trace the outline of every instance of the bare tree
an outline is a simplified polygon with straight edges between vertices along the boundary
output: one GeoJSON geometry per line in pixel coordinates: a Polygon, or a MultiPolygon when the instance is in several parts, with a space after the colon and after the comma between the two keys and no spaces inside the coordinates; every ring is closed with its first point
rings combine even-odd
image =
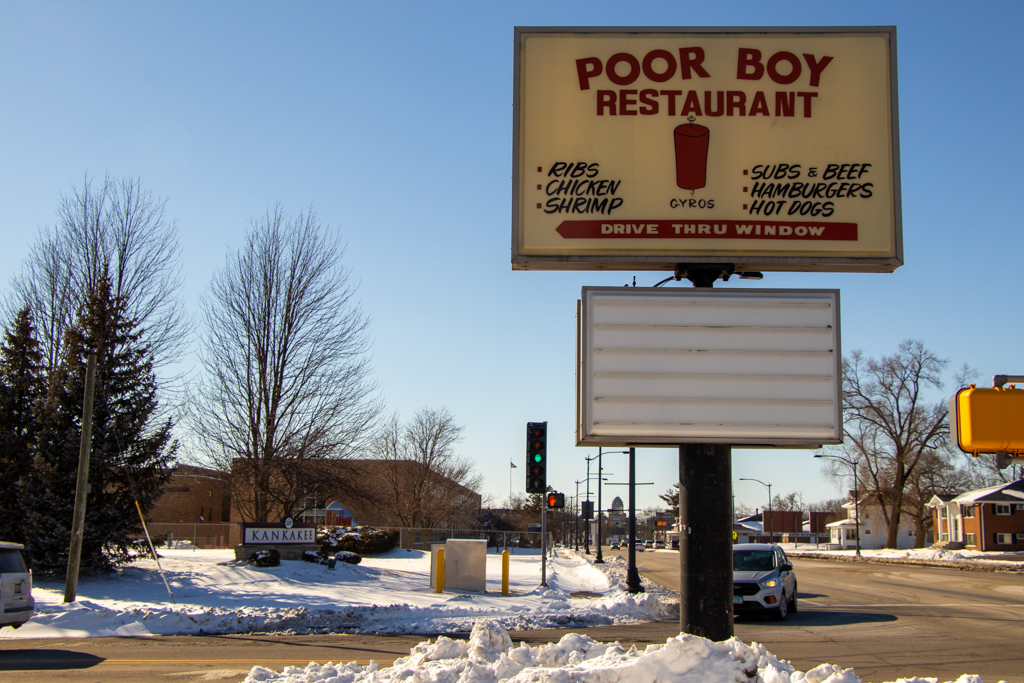
{"type": "Polygon", "coordinates": [[[204,372],[188,419],[211,465],[233,473],[233,498],[245,521],[264,521],[301,511],[304,501],[329,485],[333,492],[352,493],[352,477],[346,477],[343,461],[366,445],[380,410],[375,384],[370,380],[368,322],[355,299],[355,291],[342,264],[344,249],[311,210],[290,220],[279,205],[251,224],[243,249],[229,255],[224,268],[214,276],[210,290],[201,303],[206,328],[199,361],[204,372]]]}
{"type": "Polygon", "coordinates": [[[948,455],[926,450],[922,455],[918,465],[908,478],[904,501],[903,511],[915,524],[915,547],[924,547],[926,537],[933,525],[932,509],[927,506],[935,495],[957,495],[971,489],[972,474],[967,467],[958,468],[948,455]]]}
{"type": "Polygon", "coordinates": [[[734,515],[735,519],[742,519],[756,514],[755,509],[744,503],[739,503],[734,505],[734,515]]]}
{"type": "Polygon", "coordinates": [[[772,501],[772,509],[776,511],[798,511],[803,510],[805,506],[802,495],[798,492],[792,492],[786,495],[777,494],[772,501]]]}
{"type": "Polygon", "coordinates": [[[178,292],[182,284],[176,226],[165,215],[165,199],[154,198],[139,179],[106,179],[97,187],[86,175],[81,186],[60,197],[56,225],[40,232],[19,275],[13,280],[13,298],[6,303],[9,310],[29,305],[35,316],[46,369],[51,371],[60,361],[65,333],[103,276],[109,275],[113,296],[125,302],[127,316],[137,322],[142,332],[142,342],[152,349],[155,367],[165,366],[179,358],[189,334],[178,292]]]}
{"type": "Polygon", "coordinates": [[[845,512],[843,505],[848,502],[848,498],[838,498],[834,499],[828,499],[809,504],[808,507],[808,512],[820,512],[831,513],[835,515],[837,519],[843,516],[845,512]]]}
{"type": "Polygon", "coordinates": [[[478,516],[479,497],[474,492],[482,484],[482,477],[475,473],[470,459],[456,453],[455,446],[461,439],[463,429],[447,409],[421,408],[409,423],[403,425],[397,415],[393,416],[377,436],[373,448],[374,456],[382,462],[382,505],[403,526],[427,531],[455,523],[463,517],[467,521],[478,516]]]}
{"type": "MultiPolygon", "coordinates": [[[[928,402],[929,390],[942,390],[941,375],[948,362],[926,350],[921,342],[908,340],[901,343],[896,354],[878,359],[865,359],[858,350],[843,361],[844,431],[847,443],[843,448],[852,461],[860,460],[860,479],[864,492],[878,495],[887,527],[886,547],[896,548],[901,517],[907,506],[907,489],[914,477],[930,463],[947,458],[950,452],[947,401],[928,402]]],[[[826,467],[835,469],[837,462],[831,460],[826,467]]]]}

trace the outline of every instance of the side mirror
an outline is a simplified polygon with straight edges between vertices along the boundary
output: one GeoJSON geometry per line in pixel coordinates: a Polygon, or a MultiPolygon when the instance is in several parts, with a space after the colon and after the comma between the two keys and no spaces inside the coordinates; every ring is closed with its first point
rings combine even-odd
{"type": "Polygon", "coordinates": [[[780,570],[784,572],[788,572],[793,570],[793,566],[790,562],[786,562],[780,565],[780,570]]]}

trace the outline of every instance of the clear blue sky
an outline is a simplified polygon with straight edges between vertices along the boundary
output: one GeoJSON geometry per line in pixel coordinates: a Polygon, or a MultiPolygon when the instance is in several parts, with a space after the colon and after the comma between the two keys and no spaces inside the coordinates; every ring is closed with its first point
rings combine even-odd
{"type": "MultiPolygon", "coordinates": [[[[345,235],[348,260],[372,325],[375,371],[390,409],[409,417],[421,406],[447,406],[467,429],[461,447],[485,476],[485,495],[508,496],[511,460],[523,465],[525,422],[546,419],[550,426],[551,484],[572,495],[593,450],[574,448],[574,306],[583,285],[625,285],[635,273],[511,272],[510,261],[513,26],[897,26],[905,266],[892,274],[768,274],[758,286],[841,289],[843,349],[888,354],[905,338],[918,338],[953,367],[974,366],[985,384],[994,373],[1024,373],[1018,256],[1024,253],[1021,222],[1022,148],[1023,3],[987,2],[550,2],[216,2],[0,2],[0,276],[16,273],[38,228],[53,224],[58,197],[84,176],[141,177],[150,191],[168,198],[167,211],[179,227],[186,278],[184,299],[191,309],[230,249],[240,245],[249,220],[279,201],[292,213],[313,204],[322,219],[345,235]]],[[[733,474],[773,483],[772,494],[800,491],[808,502],[840,495],[809,452],[734,451],[733,474]]],[[[677,477],[676,452],[670,448],[639,451],[637,480],[658,482],[640,490],[640,506],[652,505],[677,477]]],[[[762,507],[768,495],[757,483],[736,482],[736,502],[762,507]]],[[[606,458],[613,482],[625,480],[625,457],[606,458]]],[[[636,273],[638,286],[654,285],[662,273],[636,273]]],[[[523,467],[512,472],[513,490],[523,491],[523,467]]]]}

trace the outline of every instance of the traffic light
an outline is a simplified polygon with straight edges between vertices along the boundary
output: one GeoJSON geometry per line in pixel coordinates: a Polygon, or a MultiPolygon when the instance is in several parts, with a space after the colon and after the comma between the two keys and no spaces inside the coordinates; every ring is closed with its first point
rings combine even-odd
{"type": "Polygon", "coordinates": [[[554,492],[549,492],[547,495],[547,506],[549,509],[558,508],[565,508],[565,497],[564,493],[554,492]]]}
{"type": "Polygon", "coordinates": [[[1024,391],[1013,388],[977,388],[972,384],[969,388],[959,390],[949,401],[950,434],[953,445],[968,453],[1007,453],[997,460],[1004,467],[1009,464],[1008,456],[1024,457],[1024,391]]]}
{"type": "Polygon", "coordinates": [[[527,471],[526,492],[533,494],[546,494],[546,440],[547,422],[532,422],[527,424],[527,471]]]}

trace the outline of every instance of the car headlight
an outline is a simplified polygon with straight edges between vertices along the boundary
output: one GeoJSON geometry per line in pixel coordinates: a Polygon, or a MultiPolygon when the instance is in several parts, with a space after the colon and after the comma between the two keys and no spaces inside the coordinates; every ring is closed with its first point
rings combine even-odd
{"type": "Polygon", "coordinates": [[[766,589],[775,587],[779,584],[779,580],[776,578],[772,578],[761,581],[758,585],[762,589],[766,589]]]}

